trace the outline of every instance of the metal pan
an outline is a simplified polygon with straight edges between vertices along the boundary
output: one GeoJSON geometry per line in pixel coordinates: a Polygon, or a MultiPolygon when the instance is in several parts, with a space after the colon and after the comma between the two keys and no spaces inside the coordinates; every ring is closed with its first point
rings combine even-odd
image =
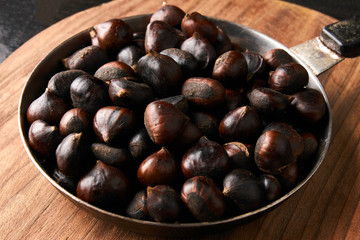
{"type": "MultiPolygon", "coordinates": [[[[175,236],[190,236],[218,231],[252,220],[253,218],[265,213],[281,204],[306,184],[309,179],[315,174],[325,156],[330,143],[332,128],[332,121],[331,110],[327,96],[320,82],[314,73],[319,74],[337,62],[341,61],[344,58],[325,48],[332,56],[331,64],[327,64],[319,69],[315,66],[308,66],[309,60],[302,60],[295,52],[300,53],[304,46],[293,47],[293,51],[275,40],[259,32],[236,23],[211,18],[214,22],[227,32],[233,42],[237,43],[244,48],[263,54],[274,48],[280,48],[285,50],[293,57],[295,61],[303,65],[307,70],[309,74],[309,83],[308,87],[316,89],[322,93],[327,105],[327,112],[320,129],[318,129],[319,145],[315,159],[315,163],[313,167],[304,179],[300,182],[289,192],[277,200],[256,210],[244,214],[229,218],[212,222],[190,223],[175,223],[171,224],[137,220],[101,209],[85,202],[70,193],[54,181],[51,177],[41,158],[37,157],[28,145],[28,132],[29,126],[26,120],[26,111],[31,102],[41,95],[44,91],[51,76],[61,70],[61,59],[68,56],[76,50],[90,44],[90,39],[87,29],[79,33],[62,43],[48,54],[34,69],[28,79],[23,89],[20,100],[18,111],[18,119],[20,132],[23,143],[28,154],[32,161],[41,173],[57,190],[79,207],[99,218],[111,222],[131,231],[148,235],[175,236]]],[[[136,31],[145,31],[146,26],[149,21],[150,15],[141,15],[123,19],[136,31]]],[[[320,43],[319,39],[314,39],[316,44],[320,43]]]]}

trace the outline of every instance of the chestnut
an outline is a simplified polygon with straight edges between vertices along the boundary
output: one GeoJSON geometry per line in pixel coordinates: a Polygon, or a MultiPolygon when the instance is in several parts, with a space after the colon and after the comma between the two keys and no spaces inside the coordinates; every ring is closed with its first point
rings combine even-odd
{"type": "Polygon", "coordinates": [[[201,70],[206,70],[212,67],[217,55],[213,46],[207,39],[203,37],[197,32],[196,32],[189,38],[188,38],[181,44],[180,49],[187,52],[191,53],[194,56],[198,63],[198,65],[201,70]]]}
{"type": "Polygon", "coordinates": [[[50,79],[47,87],[51,93],[55,94],[56,95],[64,100],[68,102],[71,102],[70,95],[70,86],[74,79],[75,80],[77,77],[88,74],[84,71],[80,70],[73,69],[75,70],[67,70],[59,72],[53,75],[50,79]]]}
{"type": "Polygon", "coordinates": [[[262,121],[260,118],[260,116],[256,110],[250,106],[246,105],[238,108],[226,114],[220,122],[219,127],[219,134],[221,138],[227,142],[236,141],[241,141],[247,143],[251,143],[257,139],[261,132],[263,128],[262,121]]]}
{"type": "Polygon", "coordinates": [[[76,193],[79,198],[91,204],[102,207],[108,209],[115,207],[120,204],[126,199],[129,186],[128,180],[127,179],[120,169],[110,166],[98,160],[93,168],[82,177],[79,181],[77,186],[76,193]]]}
{"type": "Polygon", "coordinates": [[[98,110],[95,115],[93,121],[93,126],[95,133],[100,141],[107,143],[117,140],[120,135],[123,138],[131,133],[135,124],[134,115],[132,111],[126,108],[119,107],[113,106],[107,106],[98,110]]]}
{"type": "Polygon", "coordinates": [[[253,147],[249,145],[246,145],[240,142],[228,142],[223,145],[223,146],[229,157],[230,161],[230,165],[232,169],[239,168],[247,169],[248,170],[253,171],[257,168],[254,162],[254,155],[253,151],[254,151],[253,147]]]}
{"type": "Polygon", "coordinates": [[[47,123],[45,121],[38,119],[40,120],[35,120],[30,126],[28,133],[29,143],[29,145],[35,152],[44,157],[53,157],[54,154],[57,147],[61,140],[61,137],[58,128],[55,126],[51,126],[47,123]]]}
{"type": "Polygon", "coordinates": [[[309,76],[306,69],[301,65],[297,63],[291,63],[283,64],[276,68],[274,72],[271,75],[269,79],[269,84],[270,88],[283,93],[288,94],[294,93],[299,91],[307,85],[309,80],[309,76]]]}
{"type": "Polygon", "coordinates": [[[167,97],[173,95],[179,87],[182,81],[182,77],[183,75],[180,67],[172,58],[165,55],[160,54],[154,51],[150,51],[148,54],[139,59],[137,66],[137,73],[140,78],[153,89],[154,93],[155,93],[162,97],[167,97]]]}
{"type": "Polygon", "coordinates": [[[224,215],[226,207],[224,199],[221,190],[217,186],[214,181],[210,178],[205,176],[197,176],[187,180],[182,186],[181,195],[182,200],[195,218],[200,221],[212,221],[220,219],[224,215]]]}
{"type": "Polygon", "coordinates": [[[190,119],[201,132],[202,134],[203,135],[210,139],[216,140],[218,137],[218,129],[219,121],[216,116],[210,113],[202,112],[198,111],[194,111],[189,114],[190,119]]]}
{"type": "Polygon", "coordinates": [[[242,212],[248,212],[256,209],[261,206],[264,202],[265,198],[265,192],[263,187],[258,177],[251,172],[245,169],[238,168],[233,170],[224,177],[223,184],[223,190],[222,192],[226,198],[231,199],[242,212]]]}
{"type": "Polygon", "coordinates": [[[231,51],[226,52],[221,55],[216,59],[212,72],[212,77],[218,80],[226,87],[243,87],[246,82],[246,77],[248,72],[248,68],[246,59],[243,54],[243,53],[236,51],[231,50],[231,51]]]}
{"type": "Polygon", "coordinates": [[[98,78],[107,83],[109,83],[111,79],[126,77],[135,77],[135,73],[133,69],[128,65],[125,63],[117,61],[112,61],[103,65],[94,73],[94,77],[98,78]]]}
{"type": "Polygon", "coordinates": [[[210,78],[198,77],[188,78],[182,85],[181,93],[191,104],[201,109],[210,109],[218,106],[224,102],[225,96],[225,90],[222,84],[218,81],[210,78]]]}
{"type": "Polygon", "coordinates": [[[66,136],[71,133],[75,133],[86,132],[88,129],[91,120],[89,114],[80,108],[73,108],[66,112],[62,117],[60,121],[59,126],[60,133],[63,137],[66,136]]]}
{"type": "Polygon", "coordinates": [[[294,98],[291,104],[294,110],[295,114],[308,124],[315,124],[319,122],[324,116],[326,112],[326,103],[324,98],[320,91],[311,88],[307,88],[290,96],[294,98]]]}
{"type": "Polygon", "coordinates": [[[124,63],[132,67],[137,64],[138,60],[146,54],[145,51],[137,46],[133,45],[129,45],[122,48],[117,55],[116,60],[124,63]]]}
{"type": "Polygon", "coordinates": [[[108,105],[110,103],[110,99],[108,93],[106,85],[103,81],[93,76],[89,75],[83,75],[76,78],[72,83],[70,87],[70,94],[73,106],[76,108],[81,108],[87,112],[91,115],[95,114],[97,110],[104,106],[108,105]]]}
{"type": "Polygon", "coordinates": [[[160,100],[168,102],[172,104],[179,109],[185,114],[187,114],[189,108],[189,104],[187,99],[182,95],[177,95],[169,97],[160,99],[160,100]]]}
{"type": "Polygon", "coordinates": [[[194,74],[198,67],[198,64],[196,58],[189,52],[182,50],[178,48],[169,48],[160,52],[160,54],[166,55],[172,58],[180,67],[184,75],[185,76],[189,76],[189,77],[194,74]]]}
{"type": "Polygon", "coordinates": [[[51,175],[52,177],[55,181],[57,183],[68,191],[74,194],[76,193],[76,189],[78,182],[78,178],[70,177],[65,175],[57,168],[56,168],[52,171],[51,175]]]}
{"type": "Polygon", "coordinates": [[[259,169],[267,173],[280,173],[283,168],[296,161],[296,158],[294,157],[288,137],[277,131],[273,130],[270,130],[263,133],[258,139],[255,146],[255,162],[259,169]]]}
{"type": "Polygon", "coordinates": [[[174,222],[178,221],[181,215],[181,211],[182,209],[180,197],[178,193],[171,187],[167,185],[158,185],[153,187],[147,187],[147,197],[146,204],[149,215],[157,222],[174,222]]]}
{"type": "Polygon", "coordinates": [[[220,179],[222,177],[226,174],[230,167],[230,163],[229,158],[226,152],[222,146],[216,142],[210,140],[205,137],[201,137],[192,147],[185,152],[182,158],[181,164],[181,168],[183,173],[186,178],[191,178],[195,176],[207,176],[216,180],[220,179]]]}
{"type": "Polygon", "coordinates": [[[155,152],[150,155],[142,162],[138,168],[137,173],[138,178],[141,183],[146,186],[152,186],[164,184],[165,185],[172,185],[172,184],[176,178],[177,168],[177,164],[172,154],[163,146],[161,149],[155,152]]]}
{"type": "Polygon", "coordinates": [[[132,157],[137,160],[142,160],[144,159],[155,149],[155,145],[151,140],[145,128],[142,128],[136,132],[130,139],[129,141],[128,148],[132,157]]]}
{"type": "Polygon", "coordinates": [[[297,162],[295,162],[290,164],[283,169],[281,171],[277,176],[278,179],[282,186],[286,189],[290,189],[294,187],[298,182],[299,181],[301,172],[299,166],[297,162]]]}
{"type": "Polygon", "coordinates": [[[266,62],[272,69],[276,69],[279,66],[283,64],[286,64],[294,61],[292,58],[285,50],[281,49],[272,49],[265,53],[263,57],[266,62]]]}
{"type": "Polygon", "coordinates": [[[189,14],[186,14],[182,20],[181,25],[181,29],[184,33],[186,38],[188,38],[192,36],[195,32],[197,32],[202,36],[208,40],[212,44],[216,42],[218,34],[218,29],[214,23],[206,17],[201,14],[197,12],[193,12],[189,14]]]}
{"type": "Polygon", "coordinates": [[[114,147],[104,143],[94,143],[92,144],[91,145],[91,150],[92,154],[96,157],[97,160],[101,160],[105,164],[119,168],[120,168],[130,161],[131,156],[130,155],[129,151],[125,148],[114,147]]]}
{"type": "Polygon", "coordinates": [[[174,27],[180,27],[181,23],[182,20],[185,15],[185,12],[178,7],[174,5],[167,4],[166,2],[163,2],[163,5],[151,15],[150,22],[157,21],[161,21],[165,22],[171,26],[174,27]]]}
{"type": "Polygon", "coordinates": [[[102,48],[98,46],[87,46],[77,51],[70,56],[61,60],[65,68],[69,70],[73,70],[75,69],[82,70],[88,73],[89,74],[93,74],[98,68],[104,64],[109,61],[109,58],[106,51],[102,48]]]}
{"type": "Polygon", "coordinates": [[[126,209],[126,213],[129,217],[141,220],[148,220],[149,217],[146,205],[146,198],[147,198],[146,194],[146,190],[142,189],[136,193],[128,205],[126,209]]]}
{"type": "Polygon", "coordinates": [[[279,198],[282,194],[282,187],[280,183],[277,178],[273,175],[269,174],[263,174],[259,177],[260,179],[261,184],[262,184],[265,191],[265,196],[267,201],[270,202],[274,201],[279,198]]]}
{"type": "Polygon", "coordinates": [[[177,139],[169,144],[167,144],[168,148],[172,150],[173,152],[177,154],[181,154],[190,147],[199,139],[203,136],[202,132],[201,132],[196,125],[189,121],[188,120],[183,127],[183,129],[181,133],[177,138],[177,139]]]}
{"type": "Polygon", "coordinates": [[[90,35],[93,46],[99,46],[104,49],[110,53],[118,52],[120,49],[131,41],[133,36],[133,32],[132,29],[127,23],[120,19],[112,19],[105,22],[96,25],[88,30],[90,35]]]}
{"type": "Polygon", "coordinates": [[[304,150],[302,154],[299,157],[297,162],[301,165],[307,167],[305,166],[310,166],[313,162],[313,157],[317,150],[319,143],[317,138],[313,133],[306,131],[300,134],[303,139],[304,143],[304,150]]]}
{"type": "Polygon", "coordinates": [[[26,113],[27,120],[29,124],[33,123],[36,120],[40,119],[50,124],[58,124],[64,114],[70,107],[63,99],[55,95],[47,88],[44,93],[32,102],[29,106],[26,113]]]}
{"type": "Polygon", "coordinates": [[[64,138],[58,146],[56,150],[56,161],[58,169],[65,175],[70,177],[74,177],[76,178],[81,176],[86,169],[89,162],[87,144],[86,146],[84,135],[81,133],[71,133],[64,138]]]}
{"type": "Polygon", "coordinates": [[[248,52],[242,52],[242,53],[245,58],[247,65],[248,69],[247,78],[249,79],[253,77],[253,76],[257,76],[261,77],[264,76],[267,71],[267,64],[262,55],[259,54],[259,53],[247,51],[248,52]]]}
{"type": "Polygon", "coordinates": [[[248,104],[248,101],[239,89],[227,89],[226,87],[225,92],[225,101],[224,103],[225,107],[225,111],[223,112],[227,113],[236,109],[240,107],[248,104]]]}
{"type": "Polygon", "coordinates": [[[229,37],[225,31],[218,26],[217,27],[218,31],[218,35],[216,40],[214,44],[213,45],[217,56],[219,56],[224,53],[233,49],[233,45],[229,37]]]}
{"type": "Polygon", "coordinates": [[[152,21],[147,25],[145,39],[145,49],[147,53],[151,50],[158,52],[160,52],[165,49],[170,48],[172,48],[178,46],[181,41],[182,41],[181,36],[174,28],[165,22],[161,21],[152,21]]]}

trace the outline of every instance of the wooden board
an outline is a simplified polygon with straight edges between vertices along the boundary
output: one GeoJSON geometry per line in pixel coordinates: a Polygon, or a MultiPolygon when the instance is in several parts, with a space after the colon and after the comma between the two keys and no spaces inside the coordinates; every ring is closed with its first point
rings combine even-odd
{"type": "MultiPolygon", "coordinates": [[[[73,15],[50,27],[32,38],[6,59],[0,66],[0,99],[1,103],[0,122],[0,239],[156,239],[155,237],[139,235],[122,228],[97,219],[77,207],[64,197],[40,174],[27,155],[20,139],[17,120],[17,107],[23,85],[34,67],[49,51],[69,37],[95,24],[109,19],[154,12],[161,5],[161,1],[120,0],[110,2],[73,15]]],[[[330,100],[333,116],[333,138],[327,155],[318,171],[303,189],[299,191],[282,205],[271,212],[247,224],[213,235],[206,235],[201,239],[355,239],[360,237],[360,207],[358,203],[360,198],[360,148],[359,144],[360,136],[359,114],[360,110],[360,59],[356,58],[343,61],[322,82],[330,100]]],[[[185,0],[168,2],[179,6],[186,12],[197,11],[203,14],[240,23],[262,32],[290,47],[317,36],[324,25],[334,22],[333,18],[299,6],[279,1],[217,0],[185,0]]]]}

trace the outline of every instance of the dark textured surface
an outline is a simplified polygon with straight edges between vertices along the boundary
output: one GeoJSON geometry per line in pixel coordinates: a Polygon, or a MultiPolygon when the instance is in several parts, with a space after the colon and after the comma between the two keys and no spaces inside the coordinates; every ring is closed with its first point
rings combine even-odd
{"type": "MultiPolygon", "coordinates": [[[[47,27],[68,16],[91,7],[111,1],[109,0],[25,0],[0,0],[0,63],[9,55],[30,38],[47,27]]],[[[338,19],[343,19],[360,13],[360,0],[289,0],[287,1],[317,10],[338,19]]]]}

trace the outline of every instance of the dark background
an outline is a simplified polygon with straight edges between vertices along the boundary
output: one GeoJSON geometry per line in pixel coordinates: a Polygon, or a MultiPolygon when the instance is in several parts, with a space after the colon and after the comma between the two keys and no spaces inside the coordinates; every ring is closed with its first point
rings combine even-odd
{"type": "MultiPolygon", "coordinates": [[[[111,0],[24,0],[0,0],[0,63],[15,50],[30,38],[49,26],[72,14],[103,3],[109,2],[111,0]]],[[[287,1],[310,8],[331,16],[337,19],[341,20],[360,13],[360,0],[287,0],[287,1]]]]}

